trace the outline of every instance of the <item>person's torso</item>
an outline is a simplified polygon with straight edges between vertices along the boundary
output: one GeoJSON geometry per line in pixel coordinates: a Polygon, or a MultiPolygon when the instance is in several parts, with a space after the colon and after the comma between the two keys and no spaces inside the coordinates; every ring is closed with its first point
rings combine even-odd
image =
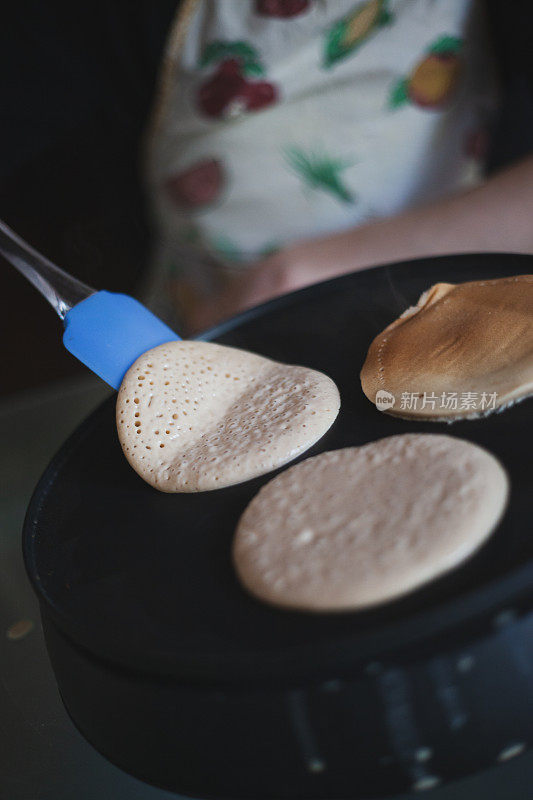
{"type": "Polygon", "coordinates": [[[490,59],[470,0],[199,0],[185,3],[169,40],[165,83],[149,147],[149,184],[161,232],[161,257],[170,268],[202,273],[201,259],[190,258],[192,253],[205,255],[204,264],[246,265],[292,242],[353,227],[446,194],[476,180],[483,141],[482,129],[494,98],[490,59]]]}

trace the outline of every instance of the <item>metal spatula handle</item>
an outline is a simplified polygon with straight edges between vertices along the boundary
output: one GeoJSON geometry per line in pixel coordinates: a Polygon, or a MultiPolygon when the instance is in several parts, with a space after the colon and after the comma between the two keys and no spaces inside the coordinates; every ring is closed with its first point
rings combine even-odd
{"type": "Polygon", "coordinates": [[[95,290],[81,282],[62,270],[29,245],[0,220],[0,253],[33,284],[52,306],[63,321],[69,310],[79,302],[94,294],[95,290]]]}

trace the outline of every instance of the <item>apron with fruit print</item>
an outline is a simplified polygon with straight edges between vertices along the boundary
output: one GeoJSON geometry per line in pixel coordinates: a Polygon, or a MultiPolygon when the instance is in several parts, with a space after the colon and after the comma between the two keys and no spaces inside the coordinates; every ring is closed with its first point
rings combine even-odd
{"type": "Polygon", "coordinates": [[[148,302],[161,314],[170,318],[178,305],[219,290],[225,275],[244,268],[289,243],[354,227],[442,196],[478,180],[488,118],[494,106],[493,80],[478,7],[470,0],[222,0],[186,0],[181,5],[167,45],[159,93],[149,138],[147,177],[158,233],[148,302]]]}

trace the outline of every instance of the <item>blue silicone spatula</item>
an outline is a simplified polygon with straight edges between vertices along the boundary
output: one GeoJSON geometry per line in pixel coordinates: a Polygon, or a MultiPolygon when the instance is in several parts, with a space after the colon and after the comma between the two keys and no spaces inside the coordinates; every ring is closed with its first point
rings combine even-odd
{"type": "Polygon", "coordinates": [[[118,389],[127,370],[141,354],[154,347],[180,337],[139,302],[128,295],[94,290],[62,270],[30,246],[0,220],[0,253],[28,279],[50,303],[64,324],[63,343],[68,350],[95,373],[114,388],[118,389]]]}

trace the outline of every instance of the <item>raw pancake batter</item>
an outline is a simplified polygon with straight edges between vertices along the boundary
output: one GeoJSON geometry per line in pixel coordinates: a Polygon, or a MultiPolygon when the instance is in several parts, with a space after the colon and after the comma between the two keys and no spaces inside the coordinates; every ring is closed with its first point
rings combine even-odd
{"type": "Polygon", "coordinates": [[[288,608],[315,611],[356,610],[384,602],[408,593],[460,564],[482,545],[499,521],[507,500],[508,483],[505,471],[492,455],[467,441],[442,435],[406,434],[382,439],[364,446],[323,453],[291,467],[265,485],[248,506],[238,524],[233,551],[235,567],[245,588],[262,600],[288,608]]]}
{"type": "Polygon", "coordinates": [[[288,462],[313,445],[329,428],[338,414],[340,403],[339,393],[333,381],[322,373],[304,367],[285,365],[242,350],[205,342],[177,341],[167,343],[144,353],[131,367],[124,378],[117,397],[117,425],[120,442],[130,464],[144,480],[163,492],[195,492],[232,485],[268,472],[288,462]]]}
{"type": "Polygon", "coordinates": [[[393,415],[409,418],[425,418],[452,421],[459,418],[480,416],[504,408],[533,393],[533,274],[514,277],[465,283],[456,285],[443,283],[433,286],[421,296],[416,306],[409,309],[377,336],[371,345],[361,372],[362,388],[367,397],[381,409],[393,415]],[[395,399],[393,405],[381,403],[388,393],[395,399]]]}

